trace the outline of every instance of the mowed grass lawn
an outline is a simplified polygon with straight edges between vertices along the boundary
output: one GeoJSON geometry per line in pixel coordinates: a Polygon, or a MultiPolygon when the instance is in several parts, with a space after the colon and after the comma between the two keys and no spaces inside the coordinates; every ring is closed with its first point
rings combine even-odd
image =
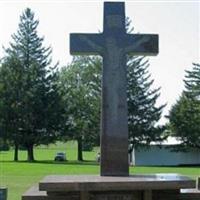
{"type": "MultiPolygon", "coordinates": [[[[99,174],[99,165],[95,162],[95,158],[99,148],[95,148],[92,152],[84,152],[83,154],[86,161],[82,162],[76,162],[77,152],[77,146],[75,142],[70,142],[66,143],[58,143],[57,145],[43,146],[35,149],[35,158],[37,161],[33,163],[26,163],[26,151],[20,151],[19,156],[20,162],[13,162],[13,151],[4,152],[0,152],[0,186],[7,187],[8,189],[8,200],[20,200],[22,195],[27,189],[33,185],[38,183],[44,176],[52,174],[64,174],[62,175],[71,174],[99,174]],[[66,162],[54,162],[54,157],[56,153],[61,151],[66,153],[68,161],[66,162]]],[[[168,173],[177,173],[189,176],[195,178],[200,175],[200,167],[130,167],[130,174],[168,173]]]]}

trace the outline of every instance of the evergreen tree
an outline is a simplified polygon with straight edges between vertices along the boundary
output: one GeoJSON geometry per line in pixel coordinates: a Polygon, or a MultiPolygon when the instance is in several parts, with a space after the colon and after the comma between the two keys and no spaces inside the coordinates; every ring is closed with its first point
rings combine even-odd
{"type": "Polygon", "coordinates": [[[189,147],[196,148],[200,148],[200,65],[198,64],[193,64],[193,69],[190,71],[186,71],[185,80],[184,78],[185,85],[185,89],[182,94],[178,101],[172,107],[169,114],[170,126],[172,133],[174,136],[179,138],[182,142],[182,144],[178,150],[184,150],[189,147]]]}
{"type": "Polygon", "coordinates": [[[184,79],[185,87],[185,91],[184,91],[187,96],[192,98],[195,99],[195,98],[200,100],[200,64],[194,63],[193,62],[193,67],[191,71],[187,70],[186,69],[185,81],[184,79]]]}
{"type": "Polygon", "coordinates": [[[159,92],[160,88],[155,89],[151,89],[153,84],[153,80],[151,80],[150,74],[148,70],[149,65],[148,61],[143,57],[137,57],[133,56],[128,58],[127,69],[127,76],[128,84],[127,89],[128,115],[129,137],[130,142],[131,146],[136,148],[142,145],[149,145],[151,141],[158,141],[162,140],[162,134],[165,129],[161,126],[157,126],[158,122],[161,117],[162,111],[165,105],[156,106],[156,102],[160,94],[159,92]]]}
{"type": "MultiPolygon", "coordinates": [[[[3,61],[3,65],[12,66],[10,68],[12,76],[15,77],[17,68],[19,73],[16,80],[18,87],[13,89],[17,96],[12,96],[13,100],[11,101],[9,106],[11,110],[10,113],[15,112],[15,109],[12,109],[12,101],[17,103],[18,108],[17,113],[17,120],[21,122],[15,125],[19,127],[16,130],[21,132],[16,134],[19,138],[20,144],[27,148],[29,162],[34,160],[33,149],[34,145],[45,144],[52,142],[56,139],[58,133],[60,121],[60,114],[61,110],[60,103],[60,97],[57,91],[57,65],[51,68],[51,47],[46,48],[42,45],[44,38],[38,36],[37,29],[39,21],[34,19],[34,14],[28,7],[20,17],[20,21],[17,33],[12,35],[13,42],[10,43],[10,47],[6,49],[6,55],[3,61]],[[8,60],[13,60],[14,63],[9,64],[8,60]]],[[[16,84],[11,82],[10,81],[9,85],[16,84]]]]}
{"type": "MultiPolygon", "coordinates": [[[[160,95],[160,88],[152,89],[154,81],[151,77],[151,75],[148,70],[149,66],[149,61],[145,57],[141,56],[127,56],[127,92],[128,114],[128,123],[129,133],[130,151],[134,148],[138,148],[140,146],[149,145],[151,141],[161,141],[165,138],[163,132],[165,128],[164,126],[159,126],[158,123],[161,117],[163,108],[166,106],[164,105],[156,106],[156,103],[160,95]]],[[[133,33],[134,29],[131,25],[131,21],[128,17],[126,20],[126,30],[128,34],[133,33]]]]}

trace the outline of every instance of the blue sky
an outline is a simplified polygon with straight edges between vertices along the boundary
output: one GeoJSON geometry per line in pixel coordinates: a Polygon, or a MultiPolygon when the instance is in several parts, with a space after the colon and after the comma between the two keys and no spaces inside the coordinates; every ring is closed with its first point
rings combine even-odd
{"type": "MultiPolygon", "coordinates": [[[[164,103],[168,104],[164,111],[164,115],[170,110],[171,105],[175,103],[184,87],[183,80],[186,69],[191,69],[193,62],[200,62],[200,1],[167,1],[155,0],[133,1],[125,1],[126,9],[126,15],[132,20],[132,24],[135,28],[135,32],[146,33],[154,33],[159,34],[160,39],[159,44],[160,51],[157,57],[149,57],[150,63],[149,70],[155,80],[154,87],[161,87],[161,95],[159,99],[158,104],[164,103]]],[[[11,41],[11,34],[16,32],[19,21],[19,16],[26,7],[30,7],[35,13],[40,22],[38,29],[40,35],[45,37],[45,44],[53,47],[53,59],[55,63],[58,59],[61,65],[65,65],[71,61],[71,57],[69,54],[69,32],[81,32],[85,33],[102,31],[103,25],[103,1],[99,0],[94,1],[90,0],[86,1],[50,0],[0,0],[0,45],[8,46],[9,41],[11,41]]],[[[3,57],[3,52],[0,48],[0,57],[3,57]]],[[[163,117],[162,122],[165,121],[163,117]]]]}

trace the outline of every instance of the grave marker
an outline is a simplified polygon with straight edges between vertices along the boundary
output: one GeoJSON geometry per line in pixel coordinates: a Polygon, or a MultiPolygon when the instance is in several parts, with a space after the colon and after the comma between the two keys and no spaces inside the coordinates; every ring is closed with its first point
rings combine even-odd
{"type": "Polygon", "coordinates": [[[70,50],[71,54],[76,55],[84,54],[89,55],[101,55],[103,58],[103,67],[102,90],[102,100],[101,133],[101,176],[129,176],[128,153],[128,132],[127,109],[127,98],[126,89],[127,85],[126,76],[126,54],[139,55],[156,55],[158,52],[158,35],[144,34],[127,34],[125,26],[125,8],[123,2],[104,2],[104,26],[103,33],[97,34],[84,34],[74,33],[70,35],[70,50]]]}

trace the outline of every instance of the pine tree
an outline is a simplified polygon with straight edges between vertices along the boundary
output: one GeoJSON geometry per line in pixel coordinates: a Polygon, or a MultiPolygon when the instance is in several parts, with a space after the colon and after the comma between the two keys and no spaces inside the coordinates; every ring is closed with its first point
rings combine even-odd
{"type": "MultiPolygon", "coordinates": [[[[164,126],[159,126],[158,123],[161,117],[163,109],[166,105],[157,106],[156,103],[160,95],[160,88],[152,89],[154,81],[151,77],[151,75],[148,70],[149,66],[149,61],[145,57],[141,56],[127,56],[127,93],[128,113],[128,117],[129,139],[130,147],[129,151],[131,151],[135,148],[146,145],[147,146],[153,141],[160,141],[164,139],[163,132],[165,128],[164,126]]],[[[128,34],[134,32],[134,27],[131,26],[132,21],[128,18],[126,20],[126,30],[128,34]]]]}
{"type": "MultiPolygon", "coordinates": [[[[10,43],[10,47],[5,50],[7,54],[4,59],[4,65],[7,65],[6,60],[14,58],[17,60],[12,65],[14,70],[18,62],[19,72],[17,83],[19,85],[18,89],[14,88],[18,96],[12,98],[20,103],[20,108],[17,112],[19,116],[20,123],[18,123],[18,132],[20,129],[20,135],[18,134],[20,140],[20,144],[27,148],[29,162],[34,160],[33,148],[35,145],[44,144],[54,141],[58,133],[59,124],[61,107],[60,106],[60,98],[57,89],[57,66],[51,67],[51,47],[46,48],[42,45],[44,38],[38,36],[37,29],[39,21],[34,19],[34,14],[28,7],[20,17],[20,21],[17,33],[12,35],[13,42],[10,43]]],[[[13,70],[13,76],[15,76],[15,71],[13,70]]]]}
{"type": "Polygon", "coordinates": [[[156,125],[161,117],[162,111],[165,105],[156,106],[156,102],[159,97],[160,93],[159,92],[160,88],[155,89],[151,89],[154,81],[152,80],[148,71],[149,64],[147,60],[143,57],[137,57],[133,56],[128,58],[127,69],[127,76],[128,84],[127,88],[128,116],[129,134],[129,138],[131,146],[136,148],[141,145],[149,145],[151,141],[155,141],[162,140],[163,127],[156,125]]]}
{"type": "Polygon", "coordinates": [[[192,98],[195,98],[200,100],[200,64],[194,63],[193,62],[193,67],[191,71],[187,70],[186,69],[185,81],[184,79],[185,87],[185,94],[186,94],[192,98]]]}
{"type": "Polygon", "coordinates": [[[193,64],[193,67],[191,71],[186,71],[185,79],[184,80],[185,86],[185,90],[183,91],[181,96],[177,102],[172,107],[169,114],[170,126],[172,133],[175,137],[177,137],[182,141],[182,145],[176,150],[184,150],[189,147],[196,148],[200,148],[200,65],[198,64],[193,64]]]}

